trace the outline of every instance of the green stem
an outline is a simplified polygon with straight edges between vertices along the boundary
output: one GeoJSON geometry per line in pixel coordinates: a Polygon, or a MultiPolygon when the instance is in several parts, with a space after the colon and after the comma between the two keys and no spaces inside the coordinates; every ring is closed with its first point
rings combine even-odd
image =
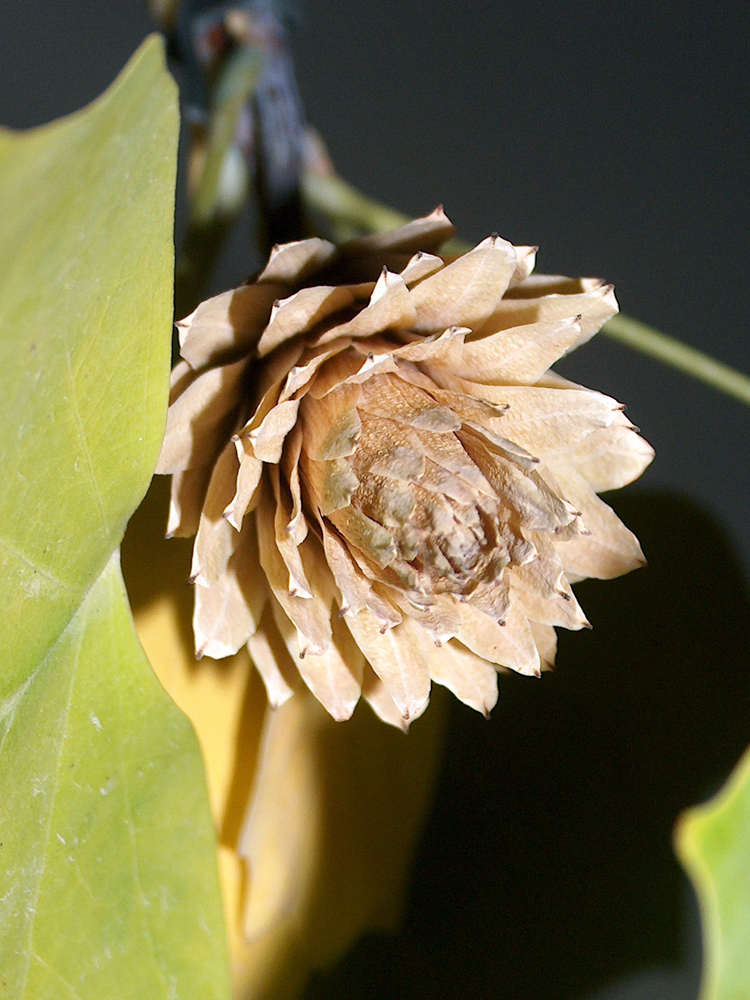
{"type": "Polygon", "coordinates": [[[742,373],[681,342],[631,317],[621,314],[615,316],[606,323],[601,332],[631,348],[665,363],[745,403],[750,406],[750,378],[742,373]]]}
{"type": "MultiPolygon", "coordinates": [[[[242,183],[226,184],[226,169],[229,155],[233,150],[239,121],[243,106],[253,93],[262,68],[262,55],[251,47],[242,47],[229,57],[216,82],[207,137],[205,158],[198,182],[190,203],[187,229],[176,268],[175,311],[178,318],[191,311],[199,300],[201,290],[214,266],[228,234],[247,201],[249,177],[245,175],[242,183]]],[[[247,170],[238,155],[237,169],[247,170]]]]}
{"type": "MultiPolygon", "coordinates": [[[[750,377],[671,337],[630,317],[620,314],[608,321],[602,329],[603,334],[629,347],[675,368],[745,403],[750,406],[750,377]]],[[[303,183],[304,196],[311,208],[319,212],[331,221],[338,237],[343,235],[347,238],[360,233],[374,233],[397,227],[409,221],[409,217],[367,197],[334,173],[307,171],[303,183]]],[[[449,253],[463,253],[471,247],[468,243],[454,239],[444,249],[449,253]]]]}
{"type": "Polygon", "coordinates": [[[341,227],[371,233],[387,231],[399,227],[409,220],[406,215],[367,197],[343,179],[335,174],[321,174],[308,171],[303,175],[303,195],[310,206],[325,215],[336,228],[341,227]]]}
{"type": "Polygon", "coordinates": [[[222,196],[221,181],[227,157],[234,144],[242,108],[254,91],[262,68],[262,57],[258,51],[248,46],[243,46],[228,58],[216,86],[212,104],[206,158],[191,208],[191,219],[198,224],[205,224],[220,214],[235,214],[237,204],[224,205],[222,196]]]}
{"type": "MultiPolygon", "coordinates": [[[[324,215],[333,226],[338,242],[360,235],[382,232],[397,228],[411,221],[411,217],[369,198],[342,178],[333,173],[320,173],[307,170],[302,176],[302,195],[310,208],[324,215]]],[[[462,254],[471,249],[471,244],[459,239],[453,238],[444,245],[443,249],[446,254],[462,254]]]]}

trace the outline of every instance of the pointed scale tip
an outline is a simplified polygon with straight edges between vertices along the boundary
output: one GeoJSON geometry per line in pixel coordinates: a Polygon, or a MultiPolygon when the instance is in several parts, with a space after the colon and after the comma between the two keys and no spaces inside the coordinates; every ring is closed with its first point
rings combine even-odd
{"type": "Polygon", "coordinates": [[[235,509],[230,507],[223,512],[222,516],[238,533],[241,529],[241,520],[239,523],[235,515],[235,509]]]}

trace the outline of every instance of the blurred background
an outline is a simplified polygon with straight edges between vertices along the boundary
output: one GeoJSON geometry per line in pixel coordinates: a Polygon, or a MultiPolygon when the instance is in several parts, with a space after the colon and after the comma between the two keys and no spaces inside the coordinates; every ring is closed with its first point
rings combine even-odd
{"type": "MultiPolygon", "coordinates": [[[[579,597],[595,630],[561,637],[557,671],[538,683],[507,677],[490,723],[455,705],[440,788],[416,866],[405,930],[397,939],[366,939],[339,968],[312,981],[307,1000],[344,996],[603,1000],[692,998],[698,994],[700,936],[693,896],[670,849],[673,823],[680,810],[716,790],[750,739],[749,604],[750,544],[750,409],[600,336],[560,364],[561,373],[628,403],[628,414],[656,449],[658,458],[639,483],[609,500],[643,543],[650,567],[620,581],[580,585],[579,597]]],[[[411,214],[423,214],[441,202],[463,238],[476,241],[494,231],[512,242],[538,244],[540,271],[602,277],[615,283],[622,310],[750,374],[749,209],[746,51],[750,14],[747,4],[530,3],[523,6],[387,0],[307,0],[294,8],[297,77],[309,120],[322,134],[339,172],[367,194],[411,214]]],[[[105,89],[152,26],[145,0],[5,1],[0,6],[0,124],[14,128],[32,127],[79,108],[105,89]]],[[[257,265],[250,221],[243,220],[223,257],[211,290],[234,285],[257,265]]]]}

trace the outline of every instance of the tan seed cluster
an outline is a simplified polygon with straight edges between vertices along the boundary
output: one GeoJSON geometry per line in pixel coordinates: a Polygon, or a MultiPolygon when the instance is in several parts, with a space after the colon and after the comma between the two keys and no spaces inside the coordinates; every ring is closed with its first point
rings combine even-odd
{"type": "Polygon", "coordinates": [[[209,300],[179,325],[183,359],[174,370],[167,432],[158,471],[173,474],[170,534],[196,535],[193,565],[197,653],[225,657],[247,644],[273,704],[282,704],[302,680],[336,719],[348,718],[362,695],[384,720],[403,726],[426,708],[432,681],[443,684],[468,704],[486,713],[496,701],[498,667],[535,675],[554,661],[556,625],[574,629],[588,625],[569,584],[584,577],[614,577],[643,563],[639,543],[596,493],[621,486],[638,477],[654,455],[611,398],[569,382],[548,370],[555,361],[594,334],[617,309],[612,288],[598,281],[532,274],[535,248],[513,246],[494,235],[457,259],[438,255],[454,230],[441,209],[396,231],[336,247],[317,238],[277,247],[257,280],[209,300]]]}

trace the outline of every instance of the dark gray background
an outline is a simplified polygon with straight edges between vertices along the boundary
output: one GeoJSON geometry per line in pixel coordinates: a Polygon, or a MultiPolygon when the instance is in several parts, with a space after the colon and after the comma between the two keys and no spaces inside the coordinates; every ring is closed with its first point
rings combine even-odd
{"type": "MultiPolygon", "coordinates": [[[[564,362],[563,373],[627,402],[629,415],[657,449],[657,460],[641,482],[614,503],[641,536],[651,564],[646,572],[609,585],[585,584],[580,593],[595,632],[561,639],[561,670],[537,687],[508,679],[491,727],[457,712],[436,812],[425,838],[407,930],[397,943],[366,942],[335,976],[313,983],[311,996],[569,998],[695,996],[695,958],[679,958],[695,931],[688,894],[669,849],[670,828],[679,809],[715,788],[749,738],[746,580],[750,562],[748,430],[750,409],[601,337],[564,362]],[[643,964],[668,968],[646,974],[643,964]]],[[[601,276],[615,282],[622,309],[749,373],[747,70],[748,7],[744,4],[528,3],[524,5],[380,0],[308,0],[295,40],[299,81],[309,118],[322,132],[340,172],[372,196],[416,214],[442,203],[464,237],[478,240],[494,230],[516,243],[539,243],[542,271],[601,276]]],[[[76,109],[102,91],[151,27],[141,0],[4,0],[0,7],[0,121],[11,127],[29,127],[76,109]]],[[[218,283],[232,284],[251,269],[237,240],[218,283]]]]}

